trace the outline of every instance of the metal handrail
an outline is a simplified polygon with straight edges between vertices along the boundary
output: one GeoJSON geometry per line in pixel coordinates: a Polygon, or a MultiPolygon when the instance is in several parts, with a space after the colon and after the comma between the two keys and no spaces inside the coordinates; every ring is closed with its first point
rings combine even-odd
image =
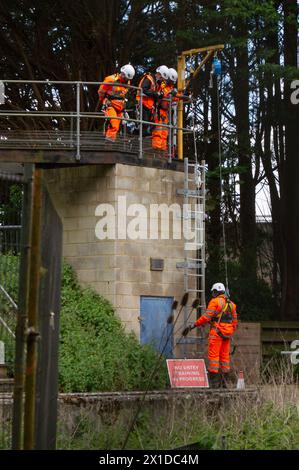
{"type": "MultiPolygon", "coordinates": [[[[34,118],[39,117],[62,118],[67,118],[76,119],[76,130],[75,134],[76,140],[76,160],[80,160],[81,134],[81,118],[88,119],[88,118],[99,119],[110,119],[100,111],[99,112],[81,111],[80,106],[80,98],[81,88],[88,85],[99,86],[103,84],[107,85],[107,82],[77,81],[37,80],[0,80],[0,83],[9,84],[33,84],[56,85],[71,85],[76,87],[76,110],[67,112],[61,111],[56,111],[52,112],[46,111],[20,111],[0,110],[0,116],[11,117],[29,117],[34,118]]],[[[169,123],[167,124],[142,120],[143,92],[142,88],[127,84],[123,84],[121,86],[130,89],[139,91],[140,95],[139,108],[140,106],[139,118],[135,119],[127,116],[115,117],[113,119],[122,121],[137,123],[139,124],[139,158],[142,159],[143,153],[143,124],[149,124],[155,126],[164,127],[169,130],[168,153],[168,158],[170,162],[172,158],[172,131],[181,131],[185,133],[193,132],[191,129],[180,127],[173,125],[171,117],[173,97],[163,99],[170,103],[169,110],[169,123]]],[[[109,83],[109,86],[120,85],[116,82],[114,83],[109,83]]],[[[71,129],[72,135],[74,130],[71,129]]]]}

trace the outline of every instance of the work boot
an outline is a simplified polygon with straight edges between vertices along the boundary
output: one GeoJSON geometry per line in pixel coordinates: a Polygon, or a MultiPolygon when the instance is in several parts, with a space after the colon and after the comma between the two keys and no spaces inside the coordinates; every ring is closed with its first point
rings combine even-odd
{"type": "Polygon", "coordinates": [[[209,382],[210,388],[215,389],[220,389],[221,377],[219,373],[216,373],[208,372],[209,382]]]}
{"type": "Polygon", "coordinates": [[[227,380],[227,373],[221,372],[220,384],[220,388],[225,389],[229,388],[228,387],[227,380]]]}

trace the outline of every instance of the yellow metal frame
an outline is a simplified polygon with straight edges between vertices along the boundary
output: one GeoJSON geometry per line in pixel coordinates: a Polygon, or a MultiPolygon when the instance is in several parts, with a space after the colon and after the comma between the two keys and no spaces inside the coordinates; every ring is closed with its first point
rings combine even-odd
{"type": "MultiPolygon", "coordinates": [[[[203,66],[214,56],[216,51],[224,49],[224,44],[219,44],[221,45],[216,45],[184,51],[178,57],[177,67],[178,71],[178,90],[182,92],[186,86],[185,72],[186,66],[186,57],[190,57],[203,52],[207,52],[206,56],[203,59],[193,74],[193,78],[196,78],[203,66]]],[[[177,132],[178,157],[181,161],[183,158],[183,112],[184,106],[182,100],[179,100],[178,103],[178,134],[177,132]]]]}

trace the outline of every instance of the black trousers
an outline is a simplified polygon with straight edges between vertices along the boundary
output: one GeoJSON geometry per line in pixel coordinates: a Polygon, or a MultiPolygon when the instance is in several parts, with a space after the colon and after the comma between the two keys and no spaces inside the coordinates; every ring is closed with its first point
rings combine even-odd
{"type": "MultiPolygon", "coordinates": [[[[146,108],[148,107],[143,106],[142,111],[142,120],[144,121],[153,122],[154,115],[152,109],[146,108]]],[[[152,131],[152,126],[149,124],[147,124],[143,123],[143,127],[142,134],[145,138],[145,136],[150,136],[152,131]]]]}

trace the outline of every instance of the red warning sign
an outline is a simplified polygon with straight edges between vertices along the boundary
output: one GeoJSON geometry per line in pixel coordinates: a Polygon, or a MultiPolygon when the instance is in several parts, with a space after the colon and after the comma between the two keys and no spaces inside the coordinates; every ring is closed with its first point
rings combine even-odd
{"type": "Polygon", "coordinates": [[[167,359],[167,365],[170,382],[172,388],[199,387],[204,387],[208,388],[209,386],[205,364],[204,359],[167,359]]]}

